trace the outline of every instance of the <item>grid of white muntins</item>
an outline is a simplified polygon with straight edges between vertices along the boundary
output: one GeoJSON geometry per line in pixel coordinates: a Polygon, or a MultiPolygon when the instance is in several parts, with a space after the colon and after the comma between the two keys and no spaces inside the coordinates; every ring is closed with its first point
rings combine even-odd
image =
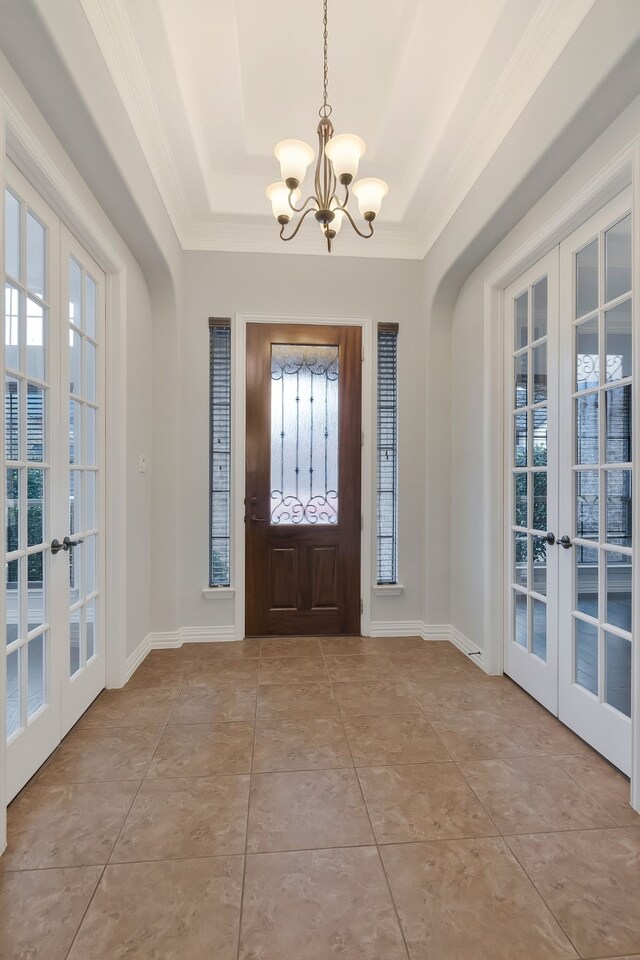
{"type": "Polygon", "coordinates": [[[544,661],[547,656],[547,564],[546,560],[548,451],[548,348],[547,276],[543,274],[513,299],[512,336],[512,373],[508,380],[511,385],[511,441],[509,445],[511,468],[511,542],[510,546],[512,599],[511,638],[530,653],[544,661]]]}
{"type": "Polygon", "coordinates": [[[50,305],[49,296],[48,229],[18,192],[5,188],[5,372],[6,568],[7,737],[10,741],[35,718],[48,702],[49,613],[45,587],[48,576],[49,552],[44,549],[48,536],[47,512],[50,466],[49,406],[50,402],[47,331],[50,305]]]}
{"type": "Polygon", "coordinates": [[[632,367],[631,214],[627,214],[595,235],[574,254],[574,301],[572,328],[574,382],[572,395],[573,545],[573,682],[587,689],[596,699],[629,716],[631,695],[632,585],[631,501],[633,472],[632,441],[632,367]],[[617,269],[614,279],[612,264],[607,261],[613,242],[628,245],[628,270],[617,269]],[[589,297],[579,290],[585,284],[579,274],[588,258],[592,264],[593,278],[589,297]],[[611,435],[616,425],[622,428],[619,438],[611,435]],[[623,599],[616,605],[616,595],[623,599]]]}
{"type": "Polygon", "coordinates": [[[68,477],[69,533],[72,539],[84,541],[68,551],[69,559],[69,675],[73,676],[90,662],[96,651],[97,597],[98,482],[99,416],[97,399],[99,395],[98,372],[98,286],[96,280],[73,255],[69,255],[68,263],[69,387],[69,468],[68,477]]]}

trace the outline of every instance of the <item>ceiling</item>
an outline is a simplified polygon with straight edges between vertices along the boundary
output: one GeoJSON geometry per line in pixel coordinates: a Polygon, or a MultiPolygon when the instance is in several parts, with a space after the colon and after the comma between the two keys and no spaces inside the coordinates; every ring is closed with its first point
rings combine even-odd
{"type": "MultiPolygon", "coordinates": [[[[86,0],[81,1],[184,249],[324,253],[320,230],[309,220],[292,245],[282,244],[264,190],[269,183],[280,178],[272,147],[282,138],[299,138],[316,146],[316,128],[322,93],[322,0],[86,0]]],[[[336,254],[422,258],[448,222],[592,6],[594,0],[380,0],[329,0],[329,95],[336,132],[358,133],[368,145],[359,175],[383,177],[390,186],[373,238],[368,244],[342,231],[334,248],[336,254]]]]}

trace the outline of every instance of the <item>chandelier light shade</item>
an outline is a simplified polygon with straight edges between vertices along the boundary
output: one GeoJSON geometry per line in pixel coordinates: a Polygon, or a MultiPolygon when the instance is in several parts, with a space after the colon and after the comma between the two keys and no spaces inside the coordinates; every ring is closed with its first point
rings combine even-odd
{"type": "Polygon", "coordinates": [[[301,193],[299,189],[315,156],[314,149],[303,141],[292,139],[280,141],[273,152],[280,165],[281,181],[271,184],[266,191],[275,218],[281,226],[280,236],[283,241],[294,239],[308,214],[313,213],[327,242],[328,251],[346,219],[360,237],[367,239],[373,235],[373,222],[380,211],[382,200],[389,190],[385,181],[375,178],[364,178],[353,184],[353,192],[358,201],[358,206],[369,232],[363,232],[358,226],[348,208],[350,196],[349,188],[357,174],[360,161],[366,150],[364,140],[353,134],[335,134],[330,117],[333,108],[328,104],[327,11],[327,0],[323,0],[324,77],[322,106],[319,111],[320,121],[317,128],[318,152],[314,181],[314,192],[300,205],[301,193]],[[293,217],[297,217],[297,223],[288,236],[284,233],[293,217]]]}

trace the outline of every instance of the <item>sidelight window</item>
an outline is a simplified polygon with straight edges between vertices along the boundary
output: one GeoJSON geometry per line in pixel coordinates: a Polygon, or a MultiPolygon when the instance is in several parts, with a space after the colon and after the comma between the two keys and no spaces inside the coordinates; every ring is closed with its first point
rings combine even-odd
{"type": "Polygon", "coordinates": [[[221,587],[230,585],[230,520],[231,432],[231,328],[229,319],[209,318],[210,351],[210,545],[209,586],[221,587]]]}
{"type": "Polygon", "coordinates": [[[378,328],[377,383],[377,584],[397,584],[398,479],[397,417],[397,350],[398,324],[380,324],[378,328]]]}

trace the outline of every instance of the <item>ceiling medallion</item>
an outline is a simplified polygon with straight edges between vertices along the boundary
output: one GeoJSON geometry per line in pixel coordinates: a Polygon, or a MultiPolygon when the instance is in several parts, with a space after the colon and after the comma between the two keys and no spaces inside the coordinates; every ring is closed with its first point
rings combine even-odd
{"type": "Polygon", "coordinates": [[[282,181],[271,184],[265,192],[272,205],[273,215],[281,226],[280,236],[283,241],[294,239],[308,214],[313,212],[327,241],[329,251],[345,217],[359,236],[366,239],[373,235],[373,222],[380,209],[382,200],[389,190],[384,180],[373,178],[361,179],[354,184],[352,190],[357,199],[360,213],[369,227],[369,233],[361,232],[347,208],[350,195],[349,187],[357,173],[359,162],[366,149],[364,141],[356,135],[342,134],[335,136],[330,117],[332,109],[327,100],[328,82],[327,53],[327,0],[323,0],[324,58],[323,104],[319,111],[320,119],[317,129],[319,149],[314,182],[315,193],[308,197],[301,206],[295,206],[300,202],[301,192],[299,188],[315,155],[311,147],[301,140],[284,140],[277,144],[274,153],[280,163],[282,181]],[[285,229],[294,214],[300,215],[297,224],[289,236],[285,236],[285,229]],[[344,198],[342,203],[335,192],[339,181],[344,189],[344,198]]]}

